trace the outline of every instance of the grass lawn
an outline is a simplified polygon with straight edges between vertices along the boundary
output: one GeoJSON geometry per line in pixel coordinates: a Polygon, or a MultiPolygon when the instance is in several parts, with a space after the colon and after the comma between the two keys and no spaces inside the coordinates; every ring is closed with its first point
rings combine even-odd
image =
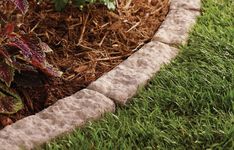
{"type": "Polygon", "coordinates": [[[109,114],[101,120],[93,123],[88,124],[85,128],[79,129],[64,137],[51,142],[42,148],[50,150],[57,149],[102,149],[180,149],[234,149],[234,0],[203,0],[203,14],[198,20],[197,24],[191,33],[188,45],[180,48],[181,51],[178,57],[169,65],[162,69],[146,88],[139,92],[139,93],[127,107],[118,108],[116,114],[109,114]]]}

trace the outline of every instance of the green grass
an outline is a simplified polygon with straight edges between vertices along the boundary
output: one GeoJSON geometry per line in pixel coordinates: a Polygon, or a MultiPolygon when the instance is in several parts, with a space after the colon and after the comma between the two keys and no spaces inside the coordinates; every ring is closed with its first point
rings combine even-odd
{"type": "Polygon", "coordinates": [[[73,133],[52,142],[43,147],[48,150],[61,149],[102,149],[100,150],[109,149],[234,149],[234,4],[233,0],[203,0],[203,14],[198,20],[198,22],[191,33],[189,42],[187,46],[181,46],[181,52],[175,61],[161,70],[145,89],[140,92],[127,107],[118,108],[116,114],[109,114],[101,120],[93,123],[88,124],[86,128],[78,129],[73,133]]]}

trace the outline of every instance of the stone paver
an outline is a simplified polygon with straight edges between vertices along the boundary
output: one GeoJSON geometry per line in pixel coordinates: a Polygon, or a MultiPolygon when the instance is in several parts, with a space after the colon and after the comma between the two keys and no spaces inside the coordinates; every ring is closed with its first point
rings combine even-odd
{"type": "Polygon", "coordinates": [[[180,9],[182,8],[190,10],[200,10],[201,8],[201,0],[171,0],[170,9],[180,9]]]}
{"type": "Polygon", "coordinates": [[[142,48],[131,56],[125,61],[112,70],[95,81],[88,86],[88,88],[99,92],[112,99],[117,103],[121,104],[125,104],[129,98],[135,95],[135,94],[140,87],[145,85],[150,78],[158,71],[163,64],[169,63],[171,59],[175,57],[178,51],[177,49],[169,46],[160,42],[153,41],[147,44],[142,48]]]}
{"type": "Polygon", "coordinates": [[[153,38],[153,41],[159,41],[167,44],[172,45],[186,44],[188,38],[189,32],[192,27],[195,23],[196,21],[196,17],[200,15],[200,13],[199,11],[195,11],[183,9],[178,9],[176,10],[170,10],[169,14],[168,14],[166,19],[160,27],[153,38]]]}
{"type": "Polygon", "coordinates": [[[0,131],[0,150],[9,150],[30,149],[34,147],[50,140],[62,134],[72,130],[76,127],[80,126],[90,120],[97,119],[106,112],[112,112],[115,110],[115,106],[112,100],[97,92],[90,90],[85,89],[80,91],[73,95],[66,98],[60,100],[50,107],[42,111],[35,115],[27,117],[23,119],[18,121],[12,125],[6,127],[0,131]]]}

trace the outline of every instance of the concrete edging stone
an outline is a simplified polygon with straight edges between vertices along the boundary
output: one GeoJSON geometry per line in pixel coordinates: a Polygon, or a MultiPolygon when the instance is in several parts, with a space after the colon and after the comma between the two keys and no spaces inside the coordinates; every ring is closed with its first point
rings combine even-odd
{"type": "Polygon", "coordinates": [[[36,114],[22,119],[11,125],[6,127],[0,131],[0,150],[12,150],[27,149],[31,149],[52,139],[64,133],[71,131],[75,128],[83,125],[90,120],[94,120],[100,118],[104,113],[109,112],[114,112],[115,108],[113,101],[101,94],[95,91],[85,89],[80,91],[75,94],[60,100],[50,107],[36,114]]]}
{"type": "Polygon", "coordinates": [[[126,104],[129,99],[134,96],[139,88],[143,86],[147,83],[149,79],[151,79],[156,72],[159,71],[161,66],[170,62],[171,59],[177,55],[178,49],[169,46],[160,42],[154,41],[147,44],[131,56],[125,61],[103,76],[89,85],[88,89],[94,90],[99,92],[115,101],[117,103],[122,105],[126,104]]]}
{"type": "Polygon", "coordinates": [[[196,17],[200,15],[201,4],[201,0],[171,0],[170,10],[168,15],[163,23],[151,41],[136,52],[126,60],[112,70],[101,77],[92,83],[85,89],[78,92],[70,96],[57,101],[55,104],[36,114],[22,119],[13,124],[6,127],[0,131],[0,150],[12,150],[31,149],[72,130],[83,125],[89,121],[97,119],[107,112],[115,112],[115,103],[125,105],[136,93],[140,87],[146,85],[149,80],[157,73],[164,64],[168,64],[173,58],[175,58],[179,50],[175,46],[186,43],[189,31],[196,21],[196,17]]]}
{"type": "Polygon", "coordinates": [[[126,60],[109,72],[90,84],[88,88],[99,92],[110,98],[119,104],[125,105],[130,98],[134,96],[140,87],[145,85],[147,81],[151,79],[154,74],[158,72],[163,65],[168,63],[176,56],[178,52],[178,48],[172,47],[182,44],[186,44],[191,27],[196,23],[196,17],[200,15],[200,11],[194,9],[201,5],[201,0],[171,0],[170,10],[165,20],[160,27],[151,41],[136,52],[126,60]]]}

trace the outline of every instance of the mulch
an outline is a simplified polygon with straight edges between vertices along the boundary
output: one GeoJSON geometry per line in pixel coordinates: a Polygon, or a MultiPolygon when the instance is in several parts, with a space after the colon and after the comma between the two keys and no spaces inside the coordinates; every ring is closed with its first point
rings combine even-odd
{"type": "Polygon", "coordinates": [[[49,78],[40,73],[24,72],[15,76],[15,81],[17,84],[15,88],[24,100],[24,109],[13,115],[0,115],[0,126],[1,128],[18,120],[27,116],[32,115],[55,103],[59,99],[66,97],[82,89],[101,76],[112,69],[141,47],[150,40],[161,24],[168,12],[168,4],[169,0],[117,0],[117,9],[114,11],[109,11],[104,5],[88,5],[81,10],[73,6],[69,6],[62,12],[58,12],[54,11],[54,7],[50,0],[45,0],[39,4],[34,1],[30,1],[30,8],[28,12],[25,16],[21,15],[17,9],[9,2],[0,2],[0,11],[9,17],[8,19],[15,23],[22,31],[34,34],[53,49],[53,52],[47,54],[47,58],[50,63],[64,72],[63,78],[49,78]]]}

